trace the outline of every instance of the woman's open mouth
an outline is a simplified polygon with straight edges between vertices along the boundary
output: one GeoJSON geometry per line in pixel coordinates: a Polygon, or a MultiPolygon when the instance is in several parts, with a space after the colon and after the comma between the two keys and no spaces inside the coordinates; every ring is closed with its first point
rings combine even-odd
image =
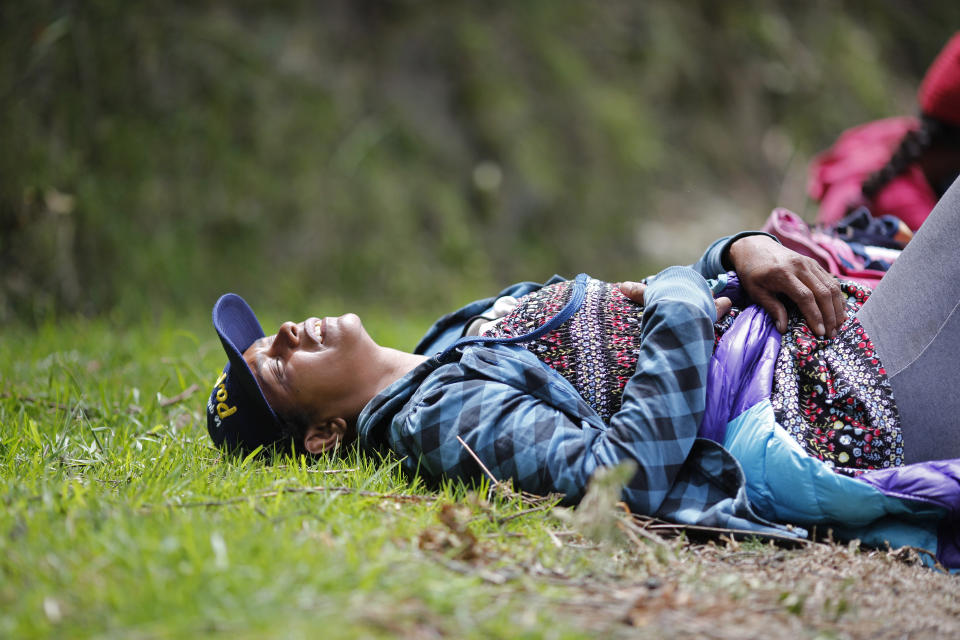
{"type": "Polygon", "coordinates": [[[304,329],[316,343],[323,344],[323,340],[324,334],[323,330],[324,320],[317,318],[310,318],[304,322],[304,329]]]}

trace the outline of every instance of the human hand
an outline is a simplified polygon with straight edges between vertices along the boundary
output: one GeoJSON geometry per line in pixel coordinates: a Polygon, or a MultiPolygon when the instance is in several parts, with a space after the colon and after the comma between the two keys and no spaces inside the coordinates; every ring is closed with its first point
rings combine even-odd
{"type": "MultiPolygon", "coordinates": [[[[641,305],[644,303],[644,293],[647,286],[642,283],[630,281],[625,281],[618,284],[621,292],[629,299],[641,305]]],[[[732,303],[729,297],[721,297],[714,300],[717,312],[717,318],[718,320],[728,313],[732,307],[732,303]]]]}
{"type": "Polygon", "coordinates": [[[787,325],[787,310],[777,296],[782,293],[796,304],[812,331],[818,335],[832,337],[847,318],[845,301],[836,278],[824,269],[814,260],[784,247],[768,236],[756,235],[741,238],[730,246],[729,255],[741,284],[753,301],[765,309],[774,318],[778,331],[784,333],[787,325]]]}
{"type": "Polygon", "coordinates": [[[732,302],[730,298],[724,296],[724,297],[715,298],[714,300],[717,311],[717,319],[718,321],[724,317],[728,313],[732,307],[732,302]]]}

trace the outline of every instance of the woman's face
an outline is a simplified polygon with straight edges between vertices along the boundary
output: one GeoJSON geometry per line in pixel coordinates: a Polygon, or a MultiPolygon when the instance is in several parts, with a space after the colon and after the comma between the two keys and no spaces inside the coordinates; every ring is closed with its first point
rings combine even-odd
{"type": "Polygon", "coordinates": [[[366,401],[360,398],[370,376],[370,367],[378,347],[366,332],[358,316],[348,314],[338,317],[310,318],[298,324],[284,322],[275,336],[267,336],[255,342],[243,354],[270,405],[278,415],[299,415],[318,421],[340,418],[350,421],[356,418],[366,401]]]}

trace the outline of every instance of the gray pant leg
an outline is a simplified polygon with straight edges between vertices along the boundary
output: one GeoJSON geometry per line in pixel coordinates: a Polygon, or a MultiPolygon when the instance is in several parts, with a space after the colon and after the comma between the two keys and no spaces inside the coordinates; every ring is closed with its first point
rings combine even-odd
{"type": "Polygon", "coordinates": [[[904,459],[906,463],[960,457],[960,307],[960,179],[949,189],[859,312],[858,317],[874,344],[876,352],[887,372],[901,418],[904,443],[904,459]]]}

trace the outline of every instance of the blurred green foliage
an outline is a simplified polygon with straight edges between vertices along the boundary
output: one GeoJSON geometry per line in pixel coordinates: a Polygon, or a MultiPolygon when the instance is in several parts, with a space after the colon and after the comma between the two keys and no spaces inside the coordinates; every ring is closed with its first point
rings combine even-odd
{"type": "Polygon", "coordinates": [[[755,225],[775,203],[802,209],[803,200],[784,186],[843,129],[872,118],[914,111],[914,91],[928,63],[960,22],[960,5],[953,0],[916,5],[905,0],[778,2],[729,1],[473,2],[343,0],[323,2],[222,2],[9,0],[0,5],[0,320],[35,321],[61,312],[136,314],[207,308],[219,293],[233,289],[257,304],[296,308],[325,300],[337,305],[388,303],[395,308],[442,309],[511,281],[585,270],[607,279],[641,275],[658,264],[642,222],[683,220],[689,229],[732,209],[730,224],[755,225]]]}

